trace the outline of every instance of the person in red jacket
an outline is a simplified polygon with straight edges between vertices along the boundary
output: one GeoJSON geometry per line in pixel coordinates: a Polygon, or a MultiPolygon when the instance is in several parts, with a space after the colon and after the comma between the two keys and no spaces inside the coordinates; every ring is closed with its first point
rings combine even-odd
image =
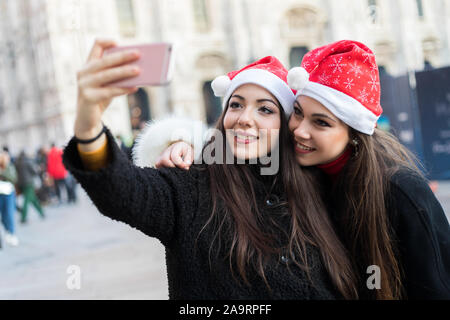
{"type": "Polygon", "coordinates": [[[59,204],[62,204],[61,191],[62,185],[66,189],[67,193],[68,202],[74,201],[72,194],[72,191],[69,185],[67,180],[68,172],[64,166],[62,160],[62,156],[63,152],[62,149],[56,147],[53,143],[50,150],[47,155],[47,172],[54,181],[55,192],[58,199],[59,204]]]}

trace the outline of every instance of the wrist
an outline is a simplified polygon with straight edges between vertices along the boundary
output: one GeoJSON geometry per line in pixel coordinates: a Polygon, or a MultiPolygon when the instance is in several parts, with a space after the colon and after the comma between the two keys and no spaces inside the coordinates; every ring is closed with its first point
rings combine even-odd
{"type": "Polygon", "coordinates": [[[74,134],[77,139],[84,140],[88,140],[93,138],[96,137],[103,128],[103,125],[101,121],[94,126],[79,125],[76,121],[74,129],[74,134]]]}

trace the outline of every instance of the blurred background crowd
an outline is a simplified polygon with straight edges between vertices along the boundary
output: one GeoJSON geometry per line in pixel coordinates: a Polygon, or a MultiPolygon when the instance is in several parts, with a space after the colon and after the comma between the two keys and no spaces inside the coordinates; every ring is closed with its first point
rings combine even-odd
{"type": "Polygon", "coordinates": [[[77,203],[76,186],[76,181],[64,167],[62,160],[62,149],[57,148],[53,143],[50,148],[40,147],[35,155],[29,155],[24,149],[16,156],[11,155],[8,147],[4,146],[0,152],[0,207],[1,219],[4,229],[4,236],[0,238],[0,247],[5,243],[12,246],[19,246],[19,240],[16,234],[16,213],[20,215],[20,224],[26,224],[30,205],[43,220],[45,217],[45,207],[54,205],[59,206],[64,203],[73,204],[77,203]]]}

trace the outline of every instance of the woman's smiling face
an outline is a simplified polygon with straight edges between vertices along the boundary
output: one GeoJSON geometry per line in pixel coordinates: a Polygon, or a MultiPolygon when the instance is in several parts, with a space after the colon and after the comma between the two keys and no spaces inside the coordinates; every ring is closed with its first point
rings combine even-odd
{"type": "Polygon", "coordinates": [[[246,84],[239,87],[234,91],[229,100],[227,110],[223,120],[227,143],[231,148],[235,157],[239,159],[253,159],[262,157],[267,155],[278,141],[281,118],[280,112],[282,112],[278,101],[269,91],[258,85],[252,84],[246,84]]]}
{"type": "Polygon", "coordinates": [[[345,150],[349,143],[349,127],[334,115],[324,106],[316,100],[307,96],[300,95],[296,100],[294,104],[294,111],[291,116],[289,122],[289,128],[295,141],[295,150],[297,162],[303,166],[312,166],[324,164],[331,162],[339,157],[345,150]]]}

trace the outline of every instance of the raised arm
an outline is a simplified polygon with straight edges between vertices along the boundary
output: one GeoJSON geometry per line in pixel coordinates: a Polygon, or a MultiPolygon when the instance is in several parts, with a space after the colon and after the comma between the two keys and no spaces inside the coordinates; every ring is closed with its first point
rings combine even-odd
{"type": "Polygon", "coordinates": [[[185,228],[193,218],[198,208],[199,190],[200,182],[193,170],[187,171],[174,168],[164,169],[140,168],[133,165],[119,148],[109,130],[107,130],[105,136],[108,155],[108,161],[105,167],[95,171],[85,169],[76,141],[72,138],[64,152],[64,164],[87,193],[92,201],[102,214],[118,221],[124,222],[152,237],[156,237],[165,245],[169,245],[172,239],[181,233],[186,232],[185,228]]]}
{"type": "Polygon", "coordinates": [[[85,67],[78,74],[78,91],[77,112],[74,130],[75,134],[64,151],[64,164],[86,191],[101,213],[116,220],[122,221],[142,231],[148,235],[160,239],[163,244],[168,245],[173,237],[187,225],[186,220],[191,219],[198,207],[198,183],[193,173],[177,169],[165,169],[159,170],[148,168],[144,169],[134,166],[119,149],[108,129],[103,130],[102,115],[112,99],[117,96],[134,92],[135,88],[118,88],[107,86],[111,82],[130,77],[140,72],[132,67],[123,64],[136,59],[140,56],[135,52],[125,52],[113,54],[103,57],[104,49],[116,45],[112,42],[102,40],[95,43],[85,67]],[[93,154],[100,155],[95,166],[90,166],[89,157],[93,154]],[[86,142],[95,138],[92,142],[86,142]]]}
{"type": "MultiPolygon", "coordinates": [[[[104,112],[107,108],[113,98],[119,96],[136,92],[137,88],[122,88],[107,86],[108,83],[136,76],[141,72],[138,68],[127,64],[140,58],[140,54],[136,51],[127,51],[114,53],[105,57],[103,55],[106,49],[116,46],[115,41],[105,40],[97,40],[94,45],[89,55],[88,60],[84,68],[77,73],[78,93],[76,118],[74,128],[75,137],[79,139],[87,141],[96,137],[101,131],[103,126],[101,119],[104,112]]],[[[97,150],[105,143],[106,136],[103,133],[99,138],[90,143],[79,144],[80,150],[86,152],[97,150]]]]}

